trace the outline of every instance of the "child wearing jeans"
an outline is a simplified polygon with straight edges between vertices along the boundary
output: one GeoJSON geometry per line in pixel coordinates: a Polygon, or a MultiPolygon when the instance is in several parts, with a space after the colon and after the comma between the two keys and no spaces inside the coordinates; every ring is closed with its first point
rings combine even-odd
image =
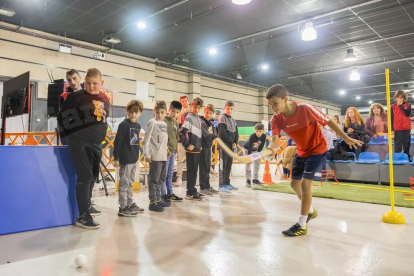
{"type": "Polygon", "coordinates": [[[172,179],[174,171],[174,165],[175,157],[177,150],[179,131],[179,125],[177,119],[180,114],[182,108],[182,104],[177,101],[172,101],[169,108],[169,115],[163,118],[167,125],[168,141],[168,149],[171,154],[167,160],[167,173],[166,180],[163,182],[161,192],[164,205],[170,205],[170,201],[182,201],[183,199],[177,196],[173,193],[172,186],[172,179]]]}
{"type": "MultiPolygon", "coordinates": [[[[243,146],[243,155],[246,156],[251,154],[254,152],[261,152],[265,144],[266,139],[266,135],[264,133],[264,125],[261,123],[257,123],[255,126],[255,133],[251,134],[249,138],[245,142],[243,146]]],[[[261,159],[253,161],[253,174],[254,172],[253,184],[260,186],[263,184],[258,179],[260,167],[261,159]]],[[[251,164],[247,163],[245,166],[246,180],[246,187],[252,187],[251,174],[251,164]]]]}

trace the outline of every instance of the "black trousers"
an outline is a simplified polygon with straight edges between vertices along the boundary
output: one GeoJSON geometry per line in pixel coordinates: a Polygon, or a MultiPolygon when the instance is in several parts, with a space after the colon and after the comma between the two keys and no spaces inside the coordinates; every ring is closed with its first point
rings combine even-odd
{"type": "Polygon", "coordinates": [[[195,185],[196,185],[197,172],[198,170],[200,157],[200,153],[194,153],[186,152],[186,156],[187,174],[187,194],[191,195],[192,193],[196,191],[195,185]]]}
{"type": "Polygon", "coordinates": [[[233,160],[231,156],[230,156],[222,149],[219,150],[220,161],[219,180],[219,184],[220,186],[224,186],[230,184],[230,176],[232,165],[233,160]]]}
{"type": "Polygon", "coordinates": [[[92,195],[92,191],[94,184],[95,177],[98,173],[100,161],[102,156],[102,150],[101,145],[94,144],[84,141],[80,139],[69,138],[69,146],[70,152],[76,171],[77,175],[76,192],[77,202],[80,216],[88,212],[90,205],[90,200],[92,195]]]}
{"type": "Polygon", "coordinates": [[[200,189],[209,189],[210,187],[210,175],[211,155],[211,147],[205,147],[207,148],[202,148],[200,155],[199,170],[199,179],[200,189]]]}
{"type": "Polygon", "coordinates": [[[411,139],[410,134],[410,130],[401,130],[399,131],[395,131],[394,134],[394,144],[395,142],[394,148],[394,152],[399,153],[402,151],[408,155],[410,158],[410,141],[411,139]]]}

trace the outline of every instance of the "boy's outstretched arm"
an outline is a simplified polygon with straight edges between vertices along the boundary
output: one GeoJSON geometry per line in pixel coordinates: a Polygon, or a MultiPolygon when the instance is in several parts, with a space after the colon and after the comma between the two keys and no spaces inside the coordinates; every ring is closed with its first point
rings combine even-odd
{"type": "Polygon", "coordinates": [[[331,129],[337,133],[350,147],[356,149],[357,147],[355,146],[362,146],[364,143],[361,141],[351,138],[342,130],[338,124],[331,120],[329,120],[328,125],[331,129]]]}
{"type": "Polygon", "coordinates": [[[271,139],[271,143],[269,144],[268,149],[271,149],[273,153],[272,155],[274,156],[281,148],[279,148],[279,136],[277,135],[273,135],[271,139]]]}

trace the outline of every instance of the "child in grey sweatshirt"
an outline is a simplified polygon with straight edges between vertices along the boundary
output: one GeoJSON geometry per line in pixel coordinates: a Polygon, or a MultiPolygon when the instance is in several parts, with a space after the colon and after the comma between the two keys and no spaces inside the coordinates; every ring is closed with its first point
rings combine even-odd
{"type": "Polygon", "coordinates": [[[167,158],[170,154],[167,147],[168,140],[167,125],[164,120],[167,110],[165,101],[157,101],[154,107],[154,111],[155,117],[148,122],[145,133],[143,144],[144,160],[150,164],[149,175],[149,181],[148,186],[150,203],[149,206],[149,210],[159,212],[165,211],[163,207],[170,207],[163,204],[161,197],[161,186],[166,177],[166,164],[167,158]]]}

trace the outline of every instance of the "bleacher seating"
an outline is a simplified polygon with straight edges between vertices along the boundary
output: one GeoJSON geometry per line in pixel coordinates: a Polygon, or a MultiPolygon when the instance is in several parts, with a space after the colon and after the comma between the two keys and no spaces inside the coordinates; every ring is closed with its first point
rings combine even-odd
{"type": "Polygon", "coordinates": [[[381,162],[379,154],[374,152],[363,152],[359,155],[359,159],[356,162],[356,163],[361,164],[374,164],[379,163],[381,162]]]}
{"type": "MultiPolygon", "coordinates": [[[[409,164],[409,158],[407,154],[403,153],[393,153],[392,157],[393,159],[393,164],[396,165],[400,165],[409,164]]],[[[385,164],[389,164],[389,154],[387,154],[385,159],[386,160],[381,163],[385,164]]]]}

